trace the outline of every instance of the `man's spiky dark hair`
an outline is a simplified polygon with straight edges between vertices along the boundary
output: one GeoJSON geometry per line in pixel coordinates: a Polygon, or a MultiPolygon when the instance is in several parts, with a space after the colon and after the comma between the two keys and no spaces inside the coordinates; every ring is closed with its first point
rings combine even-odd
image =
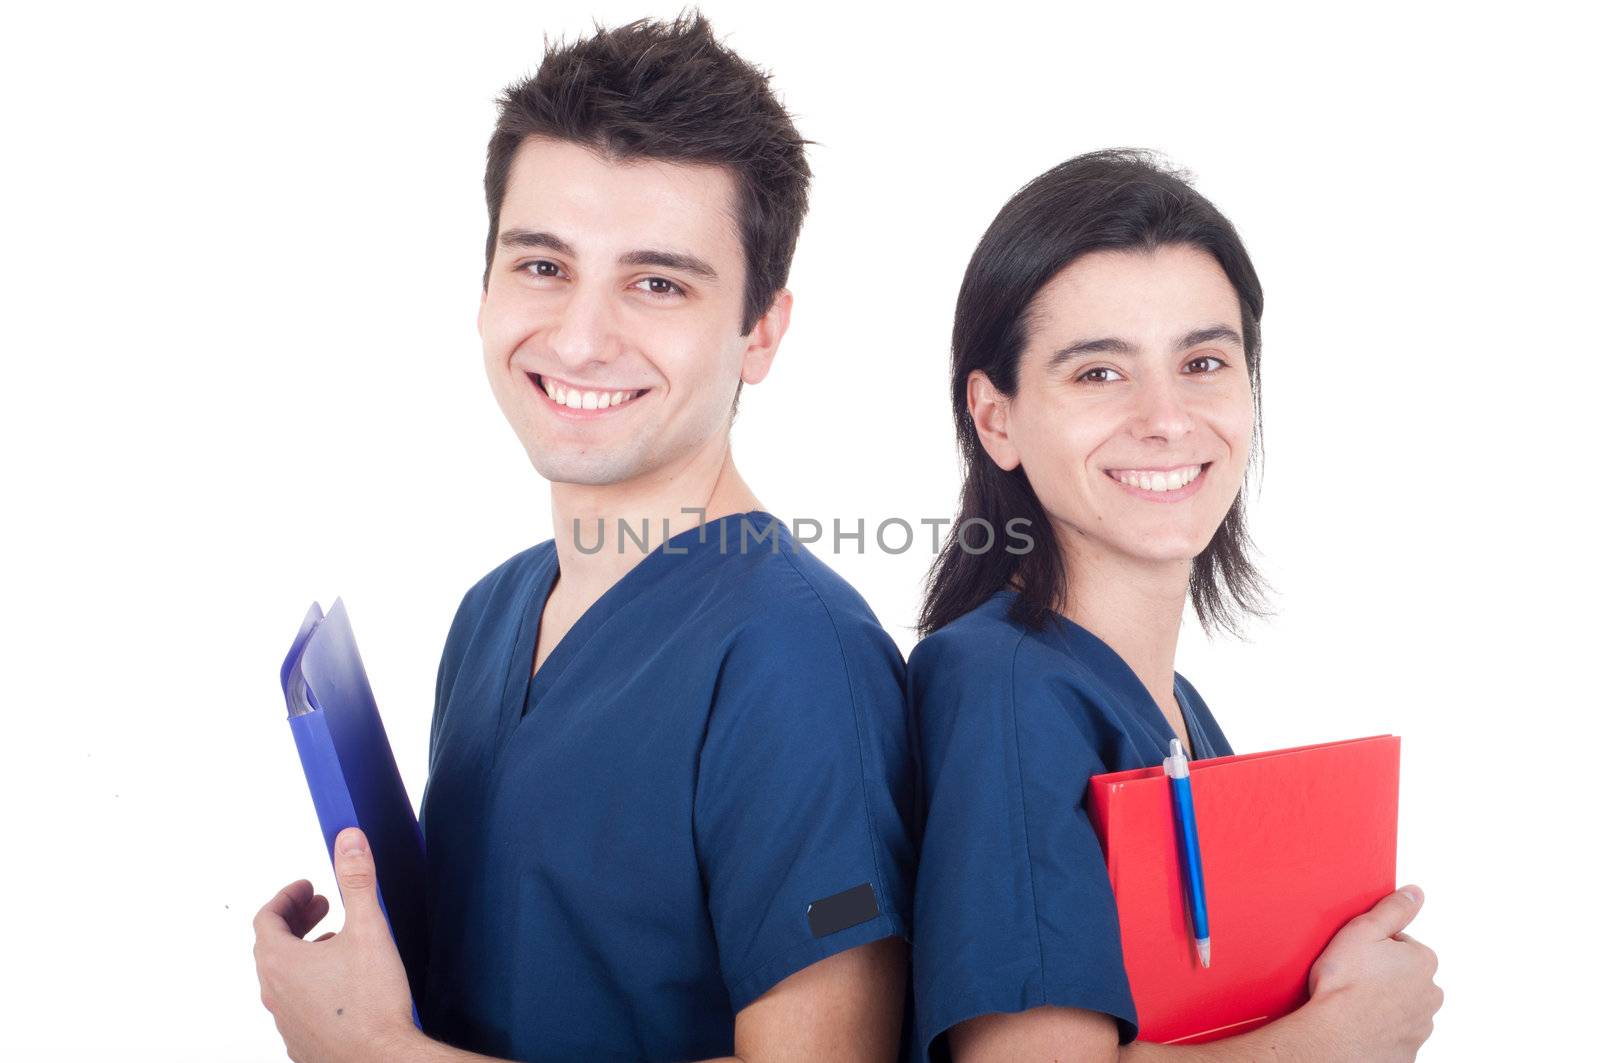
{"type": "Polygon", "coordinates": [[[709,22],[696,10],[669,21],[638,20],[575,42],[550,47],[534,76],[511,85],[498,100],[499,117],[488,147],[485,187],[489,216],[484,283],[487,287],[512,160],[523,141],[534,136],[578,143],[618,160],[643,159],[725,166],[733,173],[738,191],[737,213],[747,269],[741,331],[747,334],[771,306],[775,294],[785,285],[807,203],[810,170],[804,156],[805,143],[768,86],[768,76],[716,41],[709,22]]]}

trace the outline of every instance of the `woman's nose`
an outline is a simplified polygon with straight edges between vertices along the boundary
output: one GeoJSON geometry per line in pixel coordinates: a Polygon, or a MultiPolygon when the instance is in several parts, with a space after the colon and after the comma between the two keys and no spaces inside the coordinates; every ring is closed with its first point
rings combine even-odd
{"type": "Polygon", "coordinates": [[[1135,407],[1133,413],[1133,422],[1135,433],[1144,438],[1158,438],[1170,441],[1181,438],[1193,430],[1194,416],[1177,381],[1157,380],[1142,383],[1135,393],[1135,407]]]}

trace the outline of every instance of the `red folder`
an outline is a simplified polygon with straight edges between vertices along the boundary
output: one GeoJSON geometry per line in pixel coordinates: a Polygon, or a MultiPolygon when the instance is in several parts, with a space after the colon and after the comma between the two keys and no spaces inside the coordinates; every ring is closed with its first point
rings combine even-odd
{"type": "Polygon", "coordinates": [[[1191,936],[1168,781],[1159,766],[1093,776],[1090,781],[1090,811],[1103,846],[1118,910],[1124,961],[1136,1007],[1141,1041],[1193,1044],[1241,1034],[1291,1012],[1306,1001],[1309,969],[1333,936],[1349,920],[1394,891],[1398,801],[1399,737],[1383,735],[1268,752],[1192,761],[1190,769],[1211,936],[1211,967],[1200,967],[1191,936]]]}

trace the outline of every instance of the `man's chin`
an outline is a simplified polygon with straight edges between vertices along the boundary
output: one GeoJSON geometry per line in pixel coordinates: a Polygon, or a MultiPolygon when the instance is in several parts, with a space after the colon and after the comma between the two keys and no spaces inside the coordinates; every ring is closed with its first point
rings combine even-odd
{"type": "Polygon", "coordinates": [[[564,484],[578,486],[609,486],[625,482],[636,477],[643,471],[643,464],[636,456],[613,454],[590,454],[580,455],[543,452],[530,452],[531,462],[540,476],[553,484],[564,484]]]}

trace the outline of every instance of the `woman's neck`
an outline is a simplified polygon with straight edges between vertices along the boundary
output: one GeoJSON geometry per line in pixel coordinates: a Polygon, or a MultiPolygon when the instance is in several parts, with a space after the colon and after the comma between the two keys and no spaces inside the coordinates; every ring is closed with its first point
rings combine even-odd
{"type": "Polygon", "coordinates": [[[1075,533],[1067,530],[1063,540],[1063,556],[1067,571],[1068,595],[1062,613],[1103,640],[1129,665],[1157,703],[1170,716],[1177,708],[1173,692],[1176,648],[1192,565],[1189,561],[1152,562],[1101,550],[1089,549],[1075,533]]]}

